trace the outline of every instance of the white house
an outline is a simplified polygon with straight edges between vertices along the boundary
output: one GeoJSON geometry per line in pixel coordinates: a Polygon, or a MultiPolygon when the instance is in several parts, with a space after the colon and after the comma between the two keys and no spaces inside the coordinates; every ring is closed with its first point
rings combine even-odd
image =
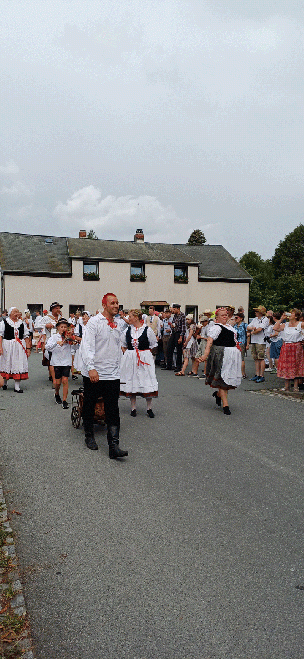
{"type": "Polygon", "coordinates": [[[63,314],[68,317],[71,311],[85,308],[94,313],[100,307],[103,294],[110,291],[117,295],[121,306],[126,309],[144,307],[153,303],[159,311],[169,304],[178,303],[185,312],[194,311],[196,316],[207,308],[214,309],[220,305],[241,305],[247,310],[251,277],[223,247],[218,245],[207,245],[195,246],[145,242],[143,232],[137,229],[133,241],[97,240],[87,239],[85,231],[81,231],[78,239],[62,237],[10,233],[4,232],[0,233],[1,294],[1,307],[17,306],[21,311],[49,308],[51,302],[58,301],[63,305],[63,314]]]}

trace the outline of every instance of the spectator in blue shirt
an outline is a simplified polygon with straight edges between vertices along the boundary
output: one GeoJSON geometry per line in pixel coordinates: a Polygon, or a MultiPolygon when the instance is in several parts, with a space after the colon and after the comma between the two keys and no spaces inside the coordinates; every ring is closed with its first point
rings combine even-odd
{"type": "Polygon", "coordinates": [[[247,377],[245,371],[245,354],[247,339],[247,323],[244,322],[244,313],[240,312],[237,312],[234,317],[235,319],[235,324],[234,326],[237,330],[237,340],[240,346],[242,359],[242,376],[244,379],[247,377]]]}

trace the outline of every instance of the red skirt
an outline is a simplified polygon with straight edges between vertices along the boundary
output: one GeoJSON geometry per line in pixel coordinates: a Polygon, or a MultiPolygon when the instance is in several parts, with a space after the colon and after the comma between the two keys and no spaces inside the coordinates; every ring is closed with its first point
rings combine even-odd
{"type": "Polygon", "coordinates": [[[288,379],[292,379],[300,377],[304,377],[304,352],[303,345],[298,342],[296,343],[283,343],[279,359],[277,370],[277,376],[281,378],[288,379]]]}

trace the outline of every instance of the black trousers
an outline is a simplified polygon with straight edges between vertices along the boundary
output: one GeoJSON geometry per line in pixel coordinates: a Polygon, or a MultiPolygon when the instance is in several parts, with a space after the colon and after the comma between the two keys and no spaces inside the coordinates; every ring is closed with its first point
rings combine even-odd
{"type": "Polygon", "coordinates": [[[182,365],[182,349],[183,351],[182,343],[178,343],[178,339],[180,338],[180,332],[173,332],[170,338],[168,346],[167,359],[167,367],[172,369],[172,364],[173,354],[176,347],[177,353],[176,368],[181,371],[182,365]]]}
{"type": "Polygon", "coordinates": [[[100,380],[97,382],[91,382],[89,377],[83,377],[84,393],[84,398],[82,414],[85,433],[93,433],[94,427],[94,416],[96,403],[99,397],[102,396],[104,401],[105,418],[107,426],[115,426],[120,427],[120,420],[118,403],[120,391],[120,380],[100,380]]]}

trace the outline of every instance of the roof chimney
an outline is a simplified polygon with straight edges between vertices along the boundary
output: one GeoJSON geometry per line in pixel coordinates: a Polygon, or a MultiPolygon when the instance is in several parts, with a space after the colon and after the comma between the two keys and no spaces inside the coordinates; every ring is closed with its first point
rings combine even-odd
{"type": "Polygon", "coordinates": [[[137,229],[135,234],[134,237],[134,242],[137,243],[144,243],[144,234],[142,229],[137,229]]]}
{"type": "Polygon", "coordinates": [[[79,233],[79,238],[85,238],[87,237],[86,232],[86,230],[80,230],[79,233]]]}

